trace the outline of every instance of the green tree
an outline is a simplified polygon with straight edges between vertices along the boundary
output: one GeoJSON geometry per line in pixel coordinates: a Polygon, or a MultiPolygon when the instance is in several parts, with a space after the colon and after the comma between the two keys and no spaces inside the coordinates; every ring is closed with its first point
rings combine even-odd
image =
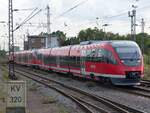
{"type": "Polygon", "coordinates": [[[4,50],[0,50],[0,57],[5,57],[6,53],[6,51],[4,50]]]}

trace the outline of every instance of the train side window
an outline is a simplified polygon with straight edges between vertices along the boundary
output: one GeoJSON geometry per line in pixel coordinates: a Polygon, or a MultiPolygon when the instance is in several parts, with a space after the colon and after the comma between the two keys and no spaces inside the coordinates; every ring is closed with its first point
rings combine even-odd
{"type": "Polygon", "coordinates": [[[51,60],[50,59],[51,64],[56,64],[56,56],[50,56],[50,58],[51,60]]]}
{"type": "Polygon", "coordinates": [[[80,67],[80,57],[76,57],[76,67],[80,67]]]}
{"type": "Polygon", "coordinates": [[[71,55],[68,59],[67,63],[72,67],[77,67],[75,68],[80,67],[80,57],[72,56],[71,55]]]}
{"type": "Polygon", "coordinates": [[[29,57],[29,61],[33,60],[32,59],[32,54],[30,52],[29,57]]]}
{"type": "Polygon", "coordinates": [[[72,56],[70,57],[71,61],[70,59],[71,66],[75,67],[76,59],[76,57],[74,56],[72,56]]]}
{"type": "MultiPolygon", "coordinates": [[[[48,64],[51,63],[51,60],[50,56],[44,54],[43,57],[44,64],[48,64]]],[[[42,60],[42,55],[41,58],[42,60]]]]}
{"type": "Polygon", "coordinates": [[[104,59],[105,62],[111,64],[117,64],[117,63],[111,51],[104,49],[102,49],[102,53],[104,53],[102,55],[104,59]]]}
{"type": "Polygon", "coordinates": [[[114,57],[111,51],[109,51],[105,49],[99,49],[97,50],[96,50],[92,57],[92,61],[95,62],[101,62],[111,64],[117,64],[117,62],[114,57]]]}
{"type": "Polygon", "coordinates": [[[94,60],[93,57],[96,56],[95,52],[96,54],[96,50],[94,49],[91,50],[87,50],[86,53],[86,61],[93,61],[94,60]]]}
{"type": "Polygon", "coordinates": [[[42,60],[42,54],[40,53],[37,55],[39,60],[42,60]]]}

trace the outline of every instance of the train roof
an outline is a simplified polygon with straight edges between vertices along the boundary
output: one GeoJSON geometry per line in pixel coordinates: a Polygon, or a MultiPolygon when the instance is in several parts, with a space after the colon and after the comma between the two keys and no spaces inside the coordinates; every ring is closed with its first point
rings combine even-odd
{"type": "Polygon", "coordinates": [[[110,44],[114,47],[127,46],[131,46],[129,47],[134,46],[138,46],[136,43],[136,42],[128,40],[113,40],[105,41],[95,40],[91,40],[89,41],[85,41],[80,43],[80,45],[84,45],[95,44],[110,44]]]}
{"type": "Polygon", "coordinates": [[[113,47],[138,47],[137,43],[133,41],[129,41],[127,40],[121,41],[122,40],[118,41],[114,41],[110,42],[113,47]]]}
{"type": "Polygon", "coordinates": [[[46,53],[44,52],[49,52],[51,49],[56,55],[56,53],[59,54],[58,50],[59,51],[63,52],[61,51],[66,50],[68,51],[71,46],[72,50],[86,49],[90,49],[92,46],[92,48],[96,48],[100,46],[107,47],[105,46],[111,45],[113,47],[126,47],[124,46],[131,47],[138,47],[138,44],[137,46],[136,42],[128,40],[111,40],[107,41],[93,40],[89,40],[91,41],[87,41],[81,42],[82,43],[76,45],[72,45],[60,47],[51,48],[39,49],[26,50],[22,51],[14,52],[17,53],[30,53],[34,51],[40,51],[46,53]]]}

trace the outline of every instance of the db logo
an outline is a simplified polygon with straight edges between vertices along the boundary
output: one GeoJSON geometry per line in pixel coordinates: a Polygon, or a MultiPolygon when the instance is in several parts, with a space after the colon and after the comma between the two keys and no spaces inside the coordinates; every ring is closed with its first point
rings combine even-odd
{"type": "Polygon", "coordinates": [[[94,68],[95,68],[95,65],[92,65],[89,67],[94,68]]]}

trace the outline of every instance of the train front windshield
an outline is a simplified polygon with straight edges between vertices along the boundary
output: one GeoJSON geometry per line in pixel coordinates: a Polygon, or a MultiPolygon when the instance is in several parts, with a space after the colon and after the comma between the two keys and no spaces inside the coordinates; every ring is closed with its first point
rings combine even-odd
{"type": "Polygon", "coordinates": [[[124,65],[133,66],[137,66],[141,64],[141,53],[139,48],[135,46],[136,47],[132,46],[129,46],[125,47],[116,47],[116,52],[117,52],[120,59],[122,63],[126,64],[124,65]]]}

